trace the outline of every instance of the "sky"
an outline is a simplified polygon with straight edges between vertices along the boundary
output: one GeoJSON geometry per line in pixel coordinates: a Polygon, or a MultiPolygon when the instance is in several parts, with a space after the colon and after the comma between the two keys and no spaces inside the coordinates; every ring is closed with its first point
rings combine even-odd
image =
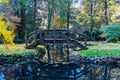
{"type": "Polygon", "coordinates": [[[74,3],[73,6],[77,8],[77,6],[78,8],[83,0],[73,0],[73,2],[78,1],[78,3],[74,3]]]}

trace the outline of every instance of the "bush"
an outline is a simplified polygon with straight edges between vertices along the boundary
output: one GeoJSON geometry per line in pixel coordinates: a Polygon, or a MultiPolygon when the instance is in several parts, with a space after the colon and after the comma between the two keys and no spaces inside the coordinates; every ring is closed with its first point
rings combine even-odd
{"type": "Polygon", "coordinates": [[[100,31],[100,29],[97,30],[95,30],[92,35],[95,40],[101,40],[102,39],[100,35],[103,33],[100,31]]]}
{"type": "Polygon", "coordinates": [[[91,38],[92,34],[91,34],[90,30],[86,30],[85,32],[84,30],[84,35],[85,33],[88,37],[87,40],[91,40],[91,38]]]}
{"type": "Polygon", "coordinates": [[[46,50],[43,46],[37,46],[36,49],[38,52],[38,54],[37,54],[39,58],[43,58],[44,54],[45,56],[46,50]]]}
{"type": "Polygon", "coordinates": [[[120,36],[120,23],[112,23],[108,25],[102,28],[101,29],[102,33],[103,31],[103,37],[106,37],[108,42],[111,41],[115,42],[113,41],[117,42],[117,41],[120,36]]]}
{"type": "Polygon", "coordinates": [[[108,42],[117,43],[119,39],[116,37],[114,37],[110,39],[106,42],[108,42]]]}
{"type": "Polygon", "coordinates": [[[13,39],[14,41],[15,33],[14,35],[15,26],[13,24],[10,29],[8,29],[10,25],[10,22],[8,21],[3,21],[3,17],[4,16],[0,15],[0,41],[7,44],[14,44],[13,39]]]}

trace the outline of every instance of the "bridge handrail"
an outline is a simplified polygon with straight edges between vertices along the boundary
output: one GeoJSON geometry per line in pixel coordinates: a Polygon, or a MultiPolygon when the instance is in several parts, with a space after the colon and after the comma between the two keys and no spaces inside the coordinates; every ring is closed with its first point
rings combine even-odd
{"type": "Polygon", "coordinates": [[[36,34],[36,32],[40,32],[39,33],[43,30],[36,30],[38,31],[34,31],[26,35],[28,37],[32,35],[36,34]]]}
{"type": "Polygon", "coordinates": [[[58,32],[58,34],[63,36],[67,41],[68,42],[70,42],[70,37],[69,39],[66,35],[62,34],[59,34],[62,32],[58,32]]]}
{"type": "Polygon", "coordinates": [[[26,47],[28,46],[29,42],[29,41],[32,37],[36,38],[34,37],[43,31],[41,30],[38,30],[34,31],[30,33],[25,35],[25,39],[26,47]]]}

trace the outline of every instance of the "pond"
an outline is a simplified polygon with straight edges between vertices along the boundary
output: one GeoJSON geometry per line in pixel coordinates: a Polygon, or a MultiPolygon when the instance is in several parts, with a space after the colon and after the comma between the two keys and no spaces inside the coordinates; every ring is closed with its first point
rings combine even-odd
{"type": "Polygon", "coordinates": [[[74,55],[71,55],[70,58],[70,62],[66,62],[50,64],[46,62],[43,61],[36,56],[31,55],[31,56],[26,57],[20,56],[17,58],[10,58],[10,54],[9,57],[4,55],[1,55],[0,60],[3,61],[3,60],[6,62],[1,62],[0,65],[0,80],[13,80],[11,79],[18,80],[120,80],[120,68],[119,70],[120,62],[120,58],[118,57],[100,57],[102,56],[96,57],[88,57],[78,54],[74,55]],[[10,60],[7,60],[8,59],[10,60]]]}

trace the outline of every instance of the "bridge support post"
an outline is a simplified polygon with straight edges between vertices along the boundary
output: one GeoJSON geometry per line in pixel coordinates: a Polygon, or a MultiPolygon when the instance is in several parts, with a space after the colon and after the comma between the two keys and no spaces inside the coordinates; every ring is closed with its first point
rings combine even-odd
{"type": "Polygon", "coordinates": [[[87,47],[87,35],[85,33],[85,47],[87,47]]]}
{"type": "Polygon", "coordinates": [[[90,80],[94,80],[94,72],[92,67],[90,70],[90,80]]]}
{"type": "Polygon", "coordinates": [[[47,49],[48,59],[48,63],[52,62],[51,61],[50,50],[49,44],[48,46],[47,44],[47,49]]]}
{"type": "Polygon", "coordinates": [[[67,62],[69,62],[69,46],[67,42],[67,62]]]}
{"type": "Polygon", "coordinates": [[[28,47],[28,43],[27,34],[25,34],[25,47],[28,47]]]}
{"type": "Polygon", "coordinates": [[[105,80],[109,80],[110,68],[111,67],[105,67],[104,79],[105,80]]]}

